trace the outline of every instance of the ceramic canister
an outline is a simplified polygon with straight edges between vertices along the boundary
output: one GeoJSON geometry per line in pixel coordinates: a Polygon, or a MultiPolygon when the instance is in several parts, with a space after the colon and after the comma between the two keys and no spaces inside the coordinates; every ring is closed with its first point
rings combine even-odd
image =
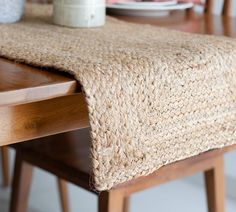
{"type": "Polygon", "coordinates": [[[54,8],[53,15],[54,23],[57,24],[70,27],[96,27],[104,25],[105,21],[105,0],[54,0],[53,3],[54,8]]]}
{"type": "Polygon", "coordinates": [[[19,21],[23,13],[24,5],[24,0],[0,0],[0,23],[13,23],[19,21]]]}

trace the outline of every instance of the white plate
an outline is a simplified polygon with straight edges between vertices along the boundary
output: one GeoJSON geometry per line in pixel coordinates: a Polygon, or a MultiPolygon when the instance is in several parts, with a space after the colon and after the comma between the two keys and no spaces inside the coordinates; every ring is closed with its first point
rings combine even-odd
{"type": "Polygon", "coordinates": [[[153,2],[153,1],[148,2],[144,2],[130,1],[125,1],[123,0],[122,2],[122,0],[119,2],[114,3],[117,5],[125,5],[136,6],[134,5],[138,6],[136,5],[141,6],[165,6],[174,5],[178,3],[178,1],[176,0],[160,1],[153,2]]]}
{"type": "Polygon", "coordinates": [[[173,5],[165,6],[141,5],[126,5],[110,4],[106,6],[108,14],[118,15],[133,16],[153,17],[165,16],[169,15],[169,12],[175,10],[183,10],[188,9],[193,7],[195,5],[192,3],[180,3],[173,5]]]}

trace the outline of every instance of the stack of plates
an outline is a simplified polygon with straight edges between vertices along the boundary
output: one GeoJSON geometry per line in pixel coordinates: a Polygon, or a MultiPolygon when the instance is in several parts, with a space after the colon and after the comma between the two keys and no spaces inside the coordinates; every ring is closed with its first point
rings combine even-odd
{"type": "Polygon", "coordinates": [[[123,0],[120,0],[120,1],[113,4],[109,4],[106,6],[109,14],[119,15],[134,16],[144,16],[151,17],[164,16],[169,15],[169,12],[175,10],[183,10],[188,9],[194,6],[193,3],[180,3],[179,4],[177,0],[165,0],[145,1],[139,1],[131,0],[127,1],[123,0]]]}

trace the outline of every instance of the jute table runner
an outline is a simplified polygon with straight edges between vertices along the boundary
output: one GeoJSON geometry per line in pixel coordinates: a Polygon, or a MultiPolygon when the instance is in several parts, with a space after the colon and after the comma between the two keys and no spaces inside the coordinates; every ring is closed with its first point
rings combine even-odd
{"type": "Polygon", "coordinates": [[[189,34],[145,25],[130,24],[109,18],[104,27],[93,29],[73,29],[56,26],[51,23],[52,8],[50,6],[28,5],[24,19],[20,23],[0,26],[0,55],[8,58],[43,67],[51,67],[73,74],[83,87],[89,109],[92,140],[91,152],[93,163],[93,170],[95,185],[98,190],[109,189],[118,184],[139,176],[148,174],[169,163],[201,153],[210,149],[217,148],[236,143],[236,40],[228,38],[189,34]]]}

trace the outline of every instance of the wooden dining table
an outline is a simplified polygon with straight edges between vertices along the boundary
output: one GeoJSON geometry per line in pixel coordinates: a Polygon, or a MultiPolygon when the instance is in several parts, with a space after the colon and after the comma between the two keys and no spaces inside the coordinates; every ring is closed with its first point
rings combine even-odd
{"type": "MultiPolygon", "coordinates": [[[[0,146],[2,146],[46,136],[89,126],[89,118],[86,104],[80,84],[71,76],[63,73],[56,70],[31,66],[21,63],[21,61],[14,61],[4,58],[0,58],[0,146]]],[[[145,24],[149,24],[194,33],[221,35],[236,37],[236,18],[207,15],[197,15],[191,12],[179,12],[174,13],[167,17],[151,18],[116,16],[118,18],[125,21],[145,24]]]]}

